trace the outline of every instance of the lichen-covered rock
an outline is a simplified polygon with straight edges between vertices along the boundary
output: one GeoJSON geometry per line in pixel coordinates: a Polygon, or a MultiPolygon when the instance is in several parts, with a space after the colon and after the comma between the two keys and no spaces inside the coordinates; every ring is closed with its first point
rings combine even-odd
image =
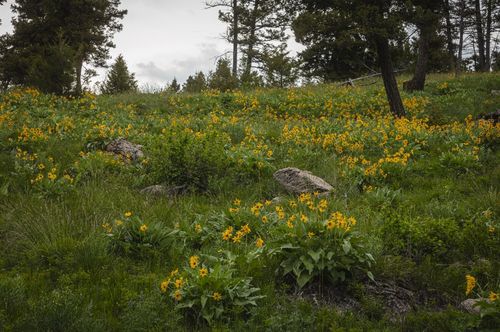
{"type": "Polygon", "coordinates": [[[168,187],[163,185],[153,185],[140,190],[141,194],[159,197],[171,197],[179,195],[183,193],[188,189],[185,185],[181,186],[168,187]]]}
{"type": "Polygon", "coordinates": [[[480,314],[480,309],[478,305],[477,306],[478,302],[488,300],[484,298],[478,298],[476,299],[467,299],[460,303],[459,308],[469,313],[474,314],[480,314]]]}
{"type": "Polygon", "coordinates": [[[119,138],[114,140],[107,145],[105,149],[108,152],[110,152],[120,156],[126,160],[136,161],[144,157],[142,150],[142,146],[130,142],[123,138],[119,138]]]}
{"type": "Polygon", "coordinates": [[[314,175],[312,173],[295,168],[284,168],[274,173],[274,178],[289,192],[294,194],[309,193],[317,192],[322,193],[328,193],[333,190],[333,187],[321,178],[314,175]]]}

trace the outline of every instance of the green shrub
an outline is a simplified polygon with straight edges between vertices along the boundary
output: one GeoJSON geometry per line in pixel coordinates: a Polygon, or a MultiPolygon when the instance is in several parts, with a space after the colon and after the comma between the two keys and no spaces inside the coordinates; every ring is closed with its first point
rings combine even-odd
{"type": "Polygon", "coordinates": [[[413,218],[402,216],[389,216],[384,222],[382,226],[381,233],[384,245],[384,251],[389,254],[406,256],[417,261],[421,261],[425,256],[431,256],[437,259],[444,260],[451,259],[459,250],[460,240],[459,229],[455,221],[448,219],[420,218],[413,218]]]}
{"type": "Polygon", "coordinates": [[[178,186],[185,186],[186,189],[203,192],[209,190],[209,186],[212,179],[221,177],[227,174],[227,170],[229,167],[229,161],[226,156],[225,147],[228,143],[229,137],[213,131],[197,134],[192,132],[180,131],[169,131],[160,136],[153,144],[150,151],[151,156],[150,169],[150,182],[157,183],[163,183],[178,186]]]}
{"type": "Polygon", "coordinates": [[[118,219],[111,223],[104,223],[102,226],[109,241],[109,247],[112,252],[119,254],[128,255],[134,257],[149,257],[157,255],[160,253],[166,253],[170,247],[171,237],[175,232],[170,231],[158,223],[148,223],[144,221],[130,212],[126,212],[123,219],[118,219]]]}
{"type": "Polygon", "coordinates": [[[217,321],[226,321],[231,318],[247,312],[250,307],[257,305],[256,301],[264,296],[258,295],[260,289],[251,286],[251,278],[239,276],[235,266],[234,256],[229,254],[228,258],[219,258],[207,256],[191,256],[189,260],[189,266],[183,267],[181,271],[176,269],[170,273],[168,278],[161,282],[160,291],[175,302],[175,308],[195,320],[197,324],[201,323],[200,318],[210,325],[217,321]]]}

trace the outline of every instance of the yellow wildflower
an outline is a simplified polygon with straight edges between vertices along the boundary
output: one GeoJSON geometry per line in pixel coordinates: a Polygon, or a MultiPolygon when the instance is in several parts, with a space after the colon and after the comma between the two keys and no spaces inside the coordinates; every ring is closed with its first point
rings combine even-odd
{"type": "Polygon", "coordinates": [[[141,233],[142,232],[144,233],[148,230],[148,226],[146,224],[142,224],[139,229],[141,233]]]}
{"type": "Polygon", "coordinates": [[[162,293],[165,293],[167,291],[170,281],[170,279],[165,279],[160,285],[160,289],[162,293]]]}
{"type": "Polygon", "coordinates": [[[256,247],[258,248],[262,248],[264,245],[264,241],[259,237],[256,242],[256,247]]]}
{"type": "Polygon", "coordinates": [[[201,278],[202,278],[208,275],[208,269],[206,268],[203,268],[199,269],[199,274],[201,278]]]}
{"type": "Polygon", "coordinates": [[[492,302],[496,301],[498,298],[498,294],[493,292],[490,292],[489,296],[489,300],[492,302]]]}
{"type": "Polygon", "coordinates": [[[176,279],[175,283],[175,287],[178,289],[182,287],[184,283],[184,281],[182,277],[178,279],[176,279]]]}
{"type": "Polygon", "coordinates": [[[132,212],[128,211],[124,213],[124,216],[127,218],[132,216],[132,212]]]}
{"type": "Polygon", "coordinates": [[[182,292],[181,294],[180,290],[176,290],[174,294],[174,298],[176,301],[180,301],[182,298],[182,292]]]}
{"type": "Polygon", "coordinates": [[[335,227],[335,223],[331,220],[328,220],[326,223],[326,228],[330,230],[334,228],[335,227]]]}
{"type": "Polygon", "coordinates": [[[191,256],[189,260],[190,267],[193,269],[194,269],[198,266],[199,262],[199,256],[198,256],[194,255],[196,256],[191,256]]]}
{"type": "Polygon", "coordinates": [[[233,205],[238,206],[242,205],[241,204],[241,200],[240,199],[236,199],[233,201],[233,205]]]}
{"type": "Polygon", "coordinates": [[[262,220],[263,223],[267,223],[268,221],[268,217],[267,216],[263,216],[261,220],[262,220]]]}
{"type": "Polygon", "coordinates": [[[231,227],[229,227],[223,232],[222,237],[224,241],[227,241],[231,239],[233,231],[234,230],[233,227],[229,226],[231,227]]]}
{"type": "Polygon", "coordinates": [[[470,275],[466,275],[466,295],[469,295],[475,287],[476,285],[476,281],[475,277],[474,277],[470,275]]]}
{"type": "Polygon", "coordinates": [[[217,301],[217,302],[222,300],[222,295],[218,292],[214,292],[212,296],[213,300],[217,301]]]}
{"type": "Polygon", "coordinates": [[[242,233],[245,235],[249,234],[250,232],[251,234],[251,229],[248,224],[245,224],[241,229],[242,233]]]}

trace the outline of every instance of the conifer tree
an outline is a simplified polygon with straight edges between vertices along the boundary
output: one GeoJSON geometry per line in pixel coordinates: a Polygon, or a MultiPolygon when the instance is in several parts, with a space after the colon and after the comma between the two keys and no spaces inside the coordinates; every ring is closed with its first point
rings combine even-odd
{"type": "MultiPolygon", "coordinates": [[[[380,0],[296,0],[292,2],[298,4],[301,11],[307,13],[324,13],[329,12],[333,13],[346,22],[366,40],[370,42],[374,47],[377,53],[378,64],[381,70],[383,80],[387,96],[392,114],[397,117],[405,116],[406,114],[400,94],[395,75],[391,52],[390,41],[391,36],[397,35],[401,29],[402,21],[401,8],[404,4],[404,1],[380,0]]],[[[327,40],[332,36],[328,33],[316,37],[316,41],[327,40]]]]}
{"type": "Polygon", "coordinates": [[[3,37],[6,53],[1,55],[4,71],[1,75],[2,79],[10,81],[14,84],[28,85],[36,87],[46,92],[61,93],[68,93],[67,82],[69,72],[72,78],[70,84],[72,92],[79,95],[82,91],[82,82],[84,74],[84,64],[90,64],[96,67],[104,67],[109,56],[109,48],[114,47],[112,40],[114,33],[121,30],[122,26],[119,22],[128,11],[119,9],[121,0],[70,0],[60,1],[16,0],[12,7],[17,17],[13,20],[14,34],[3,37]],[[48,81],[54,81],[54,85],[46,86],[48,81]],[[45,70],[39,70],[40,66],[45,70]]]}
{"type": "Polygon", "coordinates": [[[179,83],[178,83],[176,78],[174,76],[174,78],[171,83],[168,87],[168,89],[170,92],[177,93],[181,90],[181,87],[179,83]]]}
{"type": "Polygon", "coordinates": [[[137,82],[133,73],[129,73],[129,71],[125,61],[122,55],[119,55],[111,67],[107,74],[107,76],[101,87],[101,92],[104,94],[116,94],[128,92],[132,92],[137,90],[137,82]]]}
{"type": "Polygon", "coordinates": [[[229,60],[222,58],[218,60],[217,66],[215,71],[209,74],[208,85],[209,88],[218,90],[223,92],[238,88],[238,79],[232,74],[229,60]]]}
{"type": "Polygon", "coordinates": [[[199,71],[201,72],[197,72],[194,76],[189,76],[185,83],[183,87],[183,92],[190,93],[198,93],[206,89],[207,87],[207,83],[206,78],[203,72],[199,71]]]}

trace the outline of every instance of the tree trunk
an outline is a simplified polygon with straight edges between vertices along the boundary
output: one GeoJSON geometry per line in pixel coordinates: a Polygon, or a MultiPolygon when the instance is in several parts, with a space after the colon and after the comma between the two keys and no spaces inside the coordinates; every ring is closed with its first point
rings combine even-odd
{"type": "Polygon", "coordinates": [[[486,67],[485,54],[485,39],[482,24],[482,20],[481,5],[480,0],[475,0],[475,22],[477,34],[477,43],[479,56],[478,61],[478,67],[480,71],[484,71],[486,67]]]}
{"type": "Polygon", "coordinates": [[[238,63],[238,46],[239,24],[238,19],[239,13],[238,6],[238,2],[237,0],[233,0],[232,11],[233,9],[233,60],[233,64],[232,73],[234,77],[237,77],[238,63]]]}
{"type": "Polygon", "coordinates": [[[378,37],[376,40],[376,45],[378,56],[379,64],[380,66],[385,88],[389,103],[392,114],[396,117],[402,117],[406,116],[406,114],[398,88],[390,53],[389,43],[387,38],[378,37]]]}
{"type": "Polygon", "coordinates": [[[426,78],[427,68],[429,57],[429,46],[433,31],[432,28],[421,26],[420,31],[419,43],[417,59],[415,71],[413,78],[409,81],[405,82],[404,87],[405,90],[410,92],[415,91],[420,91],[424,90],[425,82],[426,78]]]}
{"type": "Polygon", "coordinates": [[[484,71],[485,71],[489,72],[491,68],[491,44],[492,22],[492,12],[493,0],[487,0],[486,3],[487,16],[486,17],[486,31],[485,35],[486,39],[485,52],[485,62],[484,71]]]}
{"type": "Polygon", "coordinates": [[[454,48],[452,31],[452,27],[450,9],[450,0],[445,0],[444,7],[445,11],[446,23],[446,28],[447,48],[450,60],[450,69],[453,70],[453,68],[457,66],[457,65],[454,53],[454,48]]]}
{"type": "Polygon", "coordinates": [[[78,58],[76,65],[75,72],[76,70],[76,82],[75,93],[78,97],[79,96],[82,94],[82,75],[83,61],[82,61],[79,59],[78,58]]]}
{"type": "Polygon", "coordinates": [[[254,5],[252,15],[252,20],[250,26],[250,34],[248,42],[247,59],[245,73],[248,78],[251,72],[251,71],[254,55],[254,49],[256,41],[255,42],[256,29],[257,17],[257,13],[259,6],[259,0],[254,0],[254,5]]]}
{"type": "Polygon", "coordinates": [[[465,15],[465,0],[461,0],[460,7],[460,11],[459,32],[459,40],[458,53],[456,71],[457,78],[460,74],[462,66],[463,50],[464,39],[465,25],[464,17],[465,15]]]}

